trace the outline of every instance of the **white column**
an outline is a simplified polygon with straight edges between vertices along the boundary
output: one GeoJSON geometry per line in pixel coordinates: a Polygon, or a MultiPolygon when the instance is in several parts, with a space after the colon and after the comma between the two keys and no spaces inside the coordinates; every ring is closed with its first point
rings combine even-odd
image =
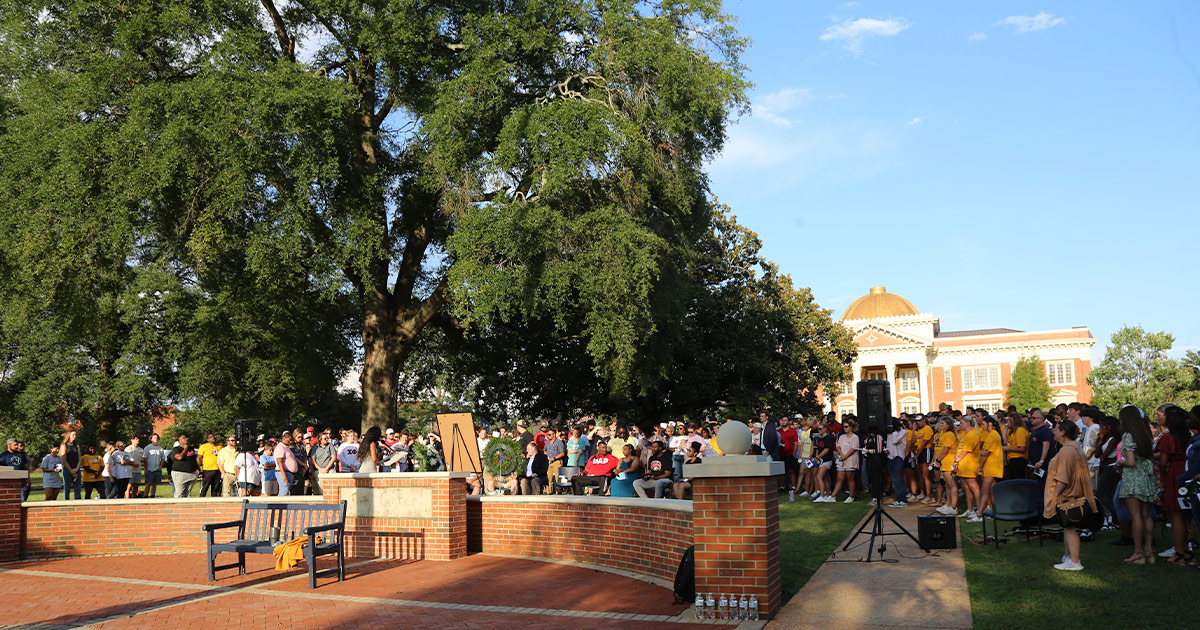
{"type": "Polygon", "coordinates": [[[895,363],[889,363],[885,365],[886,374],[885,378],[889,381],[890,388],[892,416],[898,416],[899,412],[898,399],[898,381],[895,363]]]}
{"type": "Polygon", "coordinates": [[[928,372],[930,368],[928,363],[919,365],[917,369],[918,373],[918,379],[920,402],[919,412],[923,413],[929,410],[928,400],[930,400],[931,392],[929,383],[928,372]]]}

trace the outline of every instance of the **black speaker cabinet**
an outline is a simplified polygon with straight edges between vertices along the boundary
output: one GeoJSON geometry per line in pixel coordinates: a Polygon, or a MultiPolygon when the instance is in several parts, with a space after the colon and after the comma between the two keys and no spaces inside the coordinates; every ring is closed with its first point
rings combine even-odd
{"type": "Polygon", "coordinates": [[[891,402],[890,385],[887,380],[865,380],[857,382],[857,416],[860,429],[865,432],[872,432],[880,434],[886,433],[891,417],[891,402]]]}
{"type": "Polygon", "coordinates": [[[918,516],[918,540],[925,549],[952,549],[957,547],[955,517],[938,515],[918,516]]]}

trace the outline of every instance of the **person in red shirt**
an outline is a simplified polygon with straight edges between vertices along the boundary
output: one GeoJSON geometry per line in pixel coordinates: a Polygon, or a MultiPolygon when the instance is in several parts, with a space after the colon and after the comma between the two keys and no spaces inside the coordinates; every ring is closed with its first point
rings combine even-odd
{"type": "Polygon", "coordinates": [[[784,416],[780,420],[780,425],[777,430],[781,446],[781,452],[785,466],[785,471],[789,492],[789,501],[794,501],[794,489],[798,486],[800,466],[796,456],[799,443],[799,434],[788,417],[784,416]]]}
{"type": "Polygon", "coordinates": [[[544,451],[546,443],[550,437],[550,433],[548,430],[548,423],[542,422],[539,427],[539,431],[534,436],[534,440],[538,447],[539,451],[544,451]]]}
{"type": "Polygon", "coordinates": [[[385,434],[384,442],[388,447],[392,447],[400,442],[400,437],[395,433],[394,429],[388,428],[385,434]]]}
{"type": "Polygon", "coordinates": [[[576,475],[572,478],[573,494],[578,495],[583,495],[585,486],[603,485],[610,478],[620,462],[620,458],[608,453],[607,443],[601,442],[597,445],[597,453],[589,458],[582,473],[576,475]]]}

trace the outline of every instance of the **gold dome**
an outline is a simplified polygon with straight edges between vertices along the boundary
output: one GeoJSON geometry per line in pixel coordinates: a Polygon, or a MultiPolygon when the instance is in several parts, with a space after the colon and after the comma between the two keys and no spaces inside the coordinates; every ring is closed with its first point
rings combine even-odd
{"type": "Polygon", "coordinates": [[[918,309],[906,299],[900,296],[887,293],[885,287],[871,287],[869,294],[856,300],[847,307],[842,316],[841,320],[873,319],[896,316],[918,314],[918,309]]]}

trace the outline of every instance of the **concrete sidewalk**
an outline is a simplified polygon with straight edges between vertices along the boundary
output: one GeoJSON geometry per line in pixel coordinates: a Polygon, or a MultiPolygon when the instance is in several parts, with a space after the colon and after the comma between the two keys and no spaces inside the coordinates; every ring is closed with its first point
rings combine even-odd
{"type": "MultiPolygon", "coordinates": [[[[779,615],[767,626],[768,630],[812,629],[833,630],[970,629],[973,623],[961,549],[934,550],[928,555],[905,535],[877,537],[872,562],[866,563],[868,533],[859,536],[849,551],[840,550],[857,529],[857,525],[801,590],[781,610],[779,615]],[[887,548],[880,563],[878,550],[883,543],[887,548]]],[[[887,509],[887,513],[917,536],[917,516],[934,513],[929,507],[912,506],[908,508],[887,509]]],[[[883,518],[883,532],[899,532],[892,523],[883,518]]]]}

